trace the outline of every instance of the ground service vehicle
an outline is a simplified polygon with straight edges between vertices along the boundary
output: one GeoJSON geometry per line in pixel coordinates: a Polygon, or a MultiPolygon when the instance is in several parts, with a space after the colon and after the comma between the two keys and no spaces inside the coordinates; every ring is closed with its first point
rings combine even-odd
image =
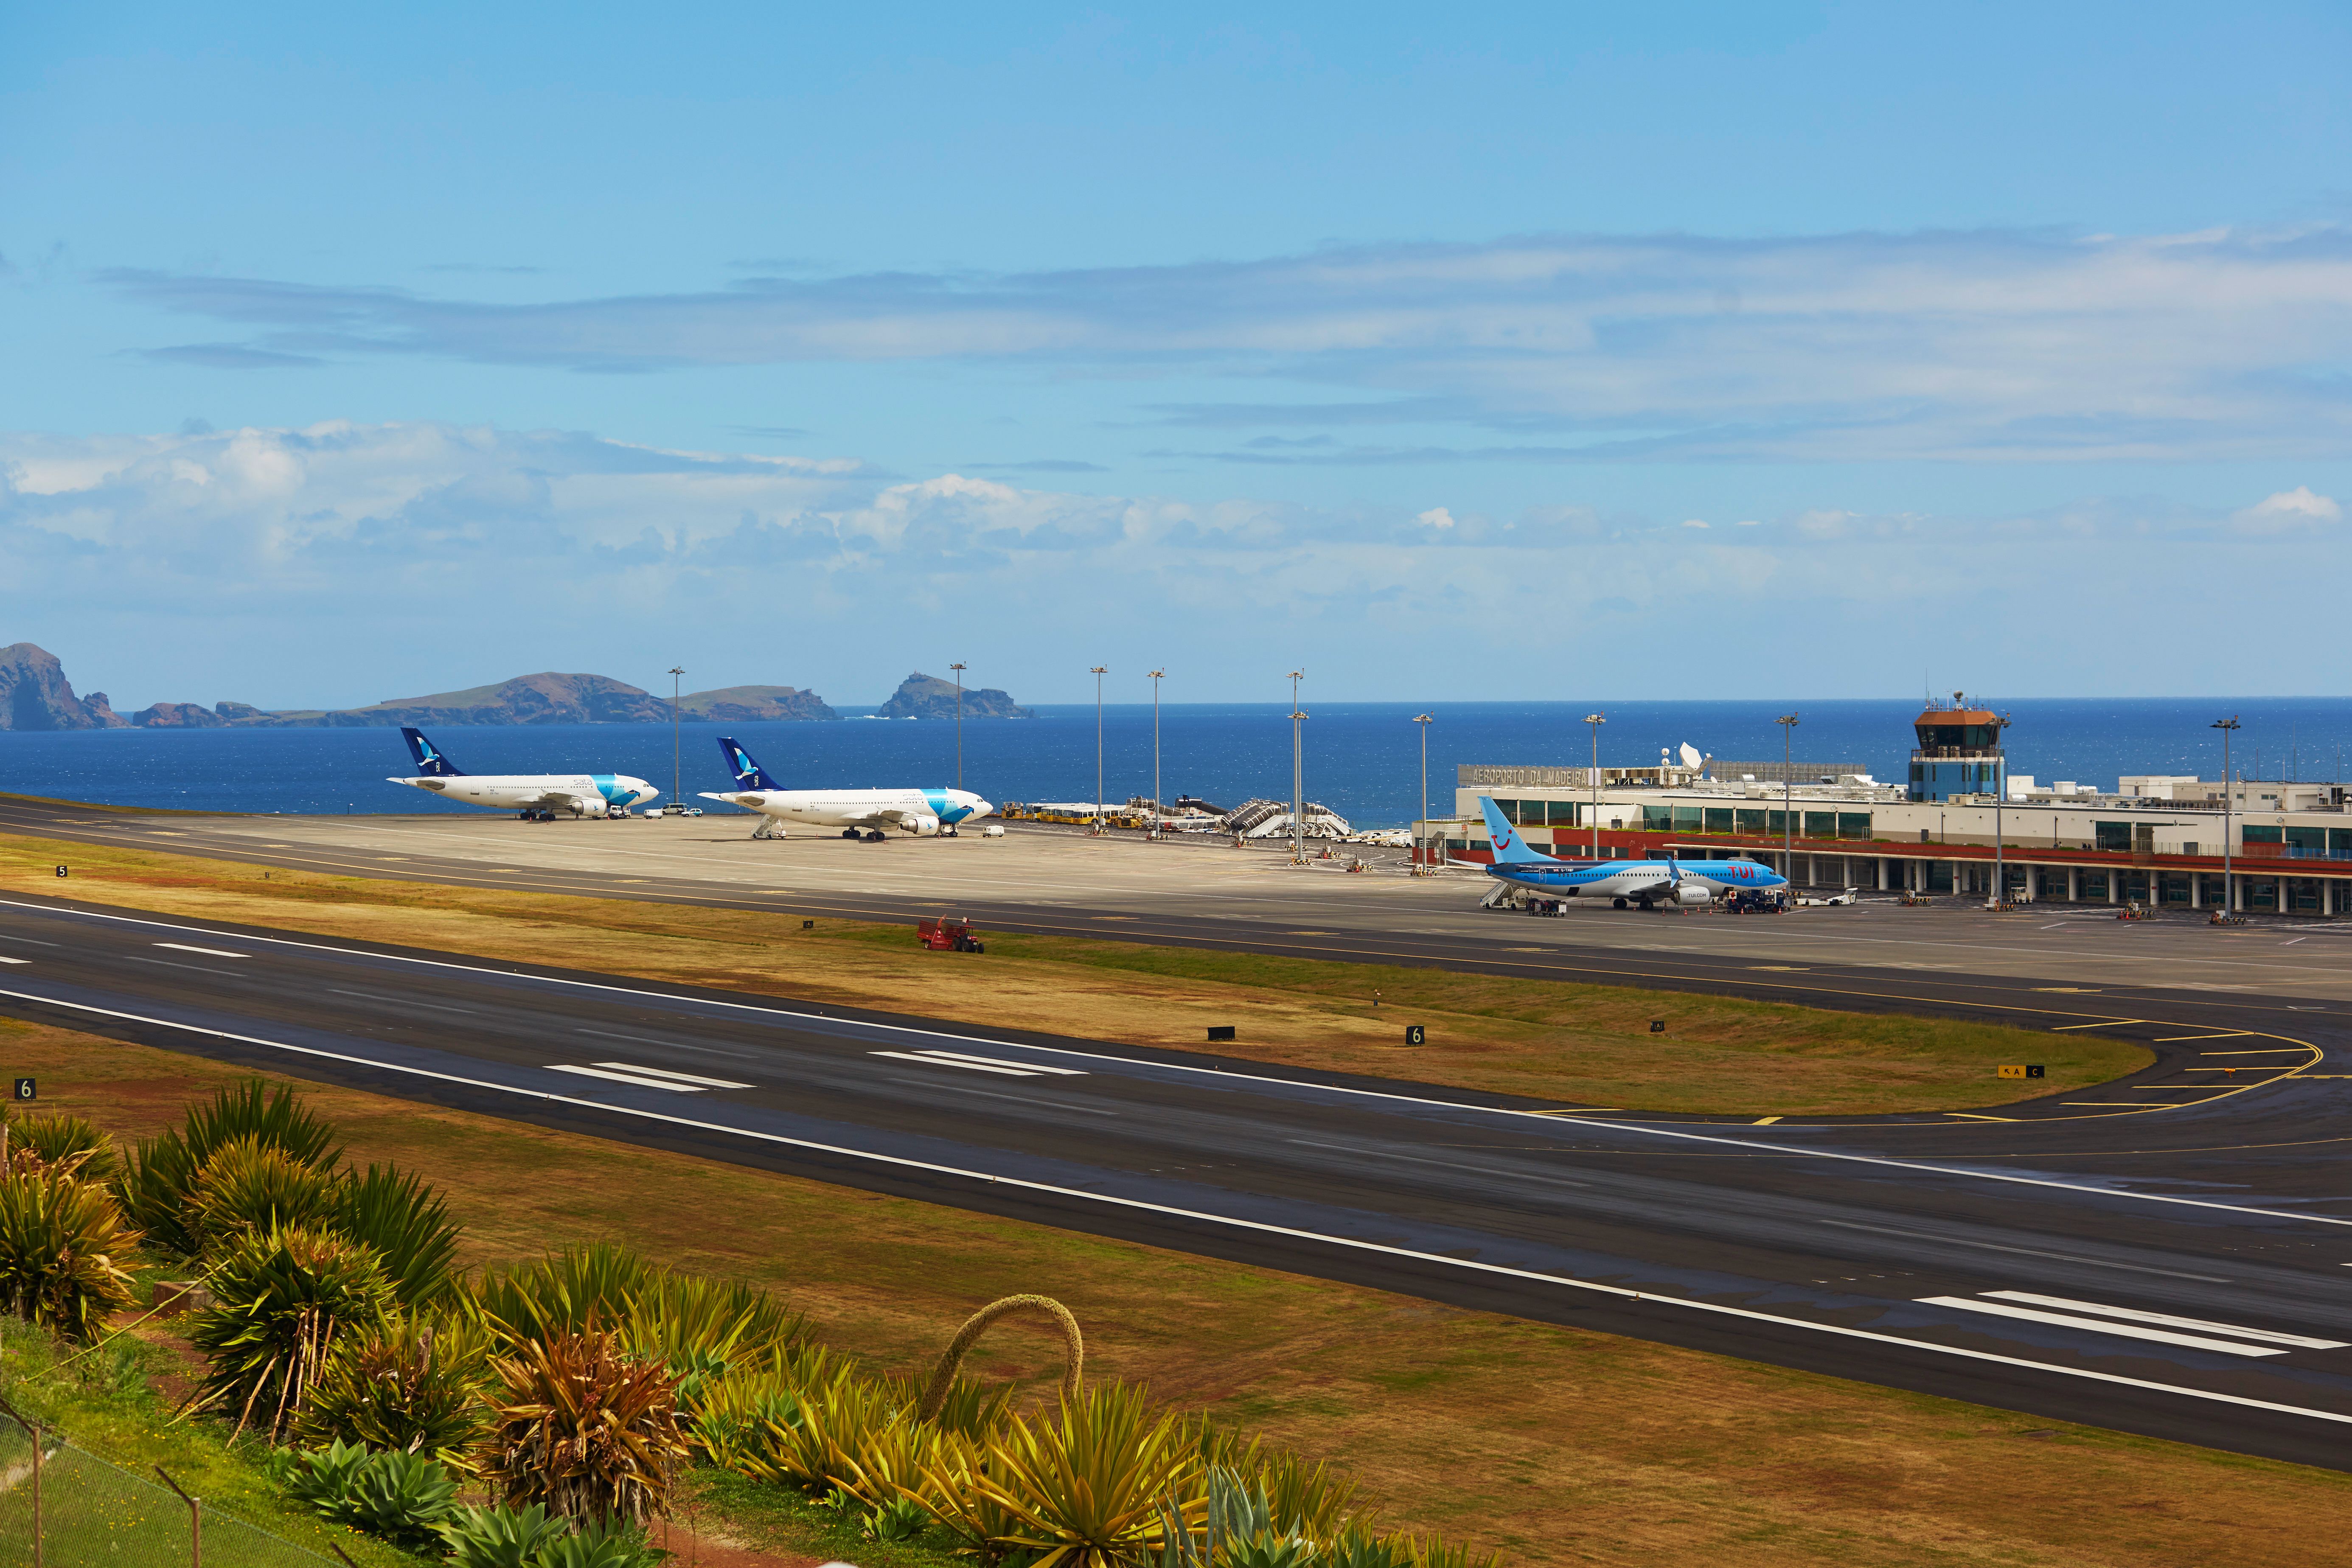
{"type": "Polygon", "coordinates": [[[918,942],[929,950],[964,952],[978,953],[984,952],[984,946],[978,938],[970,921],[961,920],[926,918],[920,921],[918,930],[918,942]]]}

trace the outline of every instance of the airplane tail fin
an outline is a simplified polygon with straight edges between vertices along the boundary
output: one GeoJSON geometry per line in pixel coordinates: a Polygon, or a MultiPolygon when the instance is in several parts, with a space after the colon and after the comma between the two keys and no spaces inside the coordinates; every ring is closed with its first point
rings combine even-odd
{"type": "Polygon", "coordinates": [[[403,727],[402,733],[406,741],[420,776],[432,777],[447,777],[463,776],[462,770],[457,769],[419,730],[412,727],[403,727]]]}
{"type": "Polygon", "coordinates": [[[719,744],[738,788],[745,790],[775,790],[781,788],[732,736],[719,737],[719,744]]]}
{"type": "Polygon", "coordinates": [[[1552,858],[1531,848],[1522,840],[1517,828],[1506,820],[1491,797],[1480,796],[1479,805],[1487,828],[1495,863],[1507,864],[1548,861],[1552,858]]]}

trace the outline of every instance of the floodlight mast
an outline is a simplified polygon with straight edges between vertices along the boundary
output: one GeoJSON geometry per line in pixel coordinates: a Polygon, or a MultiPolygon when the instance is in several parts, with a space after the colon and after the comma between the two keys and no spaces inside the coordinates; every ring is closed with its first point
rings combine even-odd
{"type": "Polygon", "coordinates": [[[680,726],[680,679],[685,672],[682,667],[674,667],[667,672],[673,674],[674,785],[670,799],[672,805],[679,804],[682,798],[682,762],[681,758],[682,736],[680,726]]]}
{"type": "Polygon", "coordinates": [[[1103,699],[1102,681],[1108,667],[1089,667],[1089,672],[1097,676],[1097,780],[1096,807],[1093,831],[1099,835],[1107,829],[1103,798],[1103,699]]]}
{"type": "Polygon", "coordinates": [[[1593,817],[1591,826],[1591,855],[1597,862],[1601,858],[1599,826],[1601,805],[1601,774],[1598,760],[1598,740],[1601,728],[1606,721],[1604,713],[1596,712],[1586,716],[1584,721],[1591,727],[1592,752],[1592,764],[1591,779],[1593,817]]]}
{"type": "Polygon", "coordinates": [[[1784,849],[1783,876],[1793,888],[1793,788],[1792,740],[1793,728],[1801,721],[1799,714],[1793,712],[1774,721],[1784,728],[1784,849]]]}
{"type": "Polygon", "coordinates": [[[949,666],[955,674],[956,693],[955,698],[956,788],[961,793],[963,789],[964,779],[961,726],[961,674],[968,667],[963,661],[955,661],[949,666]]]}
{"type": "Polygon", "coordinates": [[[1165,816],[1162,793],[1160,710],[1160,683],[1165,674],[1164,668],[1150,669],[1148,674],[1153,684],[1153,722],[1154,784],[1152,799],[1153,818],[1149,837],[1155,841],[1160,837],[1165,816]]]}
{"type": "Polygon", "coordinates": [[[2231,740],[2235,731],[2242,727],[2238,716],[2234,714],[2227,720],[2215,721],[2210,727],[2222,731],[2224,745],[2223,841],[2224,856],[2224,917],[2232,917],[2236,914],[2231,849],[2231,829],[2232,785],[2230,758],[2231,740]]]}
{"type": "Polygon", "coordinates": [[[1426,844],[1426,830],[1429,825],[1428,813],[1427,755],[1428,726],[1433,722],[1433,713],[1425,713],[1412,717],[1412,721],[1419,728],[1421,757],[1421,810],[1420,826],[1424,832],[1417,837],[1417,847],[1421,852],[1421,866],[1416,868],[1416,874],[1427,865],[1426,844]]]}
{"type": "Polygon", "coordinates": [[[1294,864],[1303,858],[1303,737],[1300,725],[1307,716],[1298,705],[1298,683],[1303,678],[1303,669],[1295,669],[1287,674],[1293,685],[1292,710],[1289,716],[1293,726],[1294,752],[1294,793],[1292,820],[1292,843],[1294,864]]]}

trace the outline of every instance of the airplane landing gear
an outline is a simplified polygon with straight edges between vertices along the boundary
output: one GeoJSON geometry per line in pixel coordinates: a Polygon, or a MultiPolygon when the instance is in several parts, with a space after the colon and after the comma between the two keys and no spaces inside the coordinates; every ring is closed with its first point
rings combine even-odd
{"type": "Polygon", "coordinates": [[[1612,899],[1612,908],[1621,910],[1628,908],[1628,900],[1622,897],[1612,899]]]}
{"type": "Polygon", "coordinates": [[[887,842],[887,835],[879,829],[867,832],[865,836],[865,842],[871,844],[879,844],[887,842]]]}
{"type": "Polygon", "coordinates": [[[1644,911],[1652,910],[1654,906],[1651,900],[1645,899],[1639,900],[1639,909],[1644,911]]]}
{"type": "Polygon", "coordinates": [[[841,836],[845,840],[856,840],[861,837],[860,830],[854,828],[846,828],[842,831],[841,836]]]}

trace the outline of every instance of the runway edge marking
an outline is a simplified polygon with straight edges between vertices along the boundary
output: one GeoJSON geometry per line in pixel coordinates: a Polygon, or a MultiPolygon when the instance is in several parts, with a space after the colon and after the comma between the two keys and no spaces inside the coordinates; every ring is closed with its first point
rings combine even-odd
{"type": "Polygon", "coordinates": [[[0,990],[5,996],[325,1059],[758,1142],[1222,1226],[1598,1294],[2018,1369],[2352,1426],[2351,1415],[2052,1363],[1682,1298],[1318,1232],[842,1146],[472,1078],[27,994],[0,990]]]}
{"type": "MultiPolygon", "coordinates": [[[[733,1001],[562,976],[540,975],[470,963],[349,948],[283,937],[238,933],[229,938],[215,931],[151,919],[0,899],[0,907],[203,933],[219,940],[235,940],[626,995],[637,995],[794,1020],[814,1021],[989,1045],[1000,1049],[1026,1049],[1159,1070],[1192,1073],[1223,1081],[1251,1082],[1475,1113],[1543,1121],[1549,1113],[1279,1078],[1184,1063],[1155,1061],[1075,1048],[803,1012],[787,1005],[733,1001]]],[[[2352,1228],[2352,1216],[2336,1217],[1981,1170],[1939,1166],[1925,1163],[1695,1132],[1642,1122],[1583,1121],[1638,1135],[1925,1173],[2352,1228]]],[[[2249,1083],[2191,1104],[2204,1105],[2264,1086],[2249,1083]]],[[[2320,1047],[2300,1041],[2291,1047],[2311,1050],[2315,1063],[2325,1057],[2320,1047]]]]}

